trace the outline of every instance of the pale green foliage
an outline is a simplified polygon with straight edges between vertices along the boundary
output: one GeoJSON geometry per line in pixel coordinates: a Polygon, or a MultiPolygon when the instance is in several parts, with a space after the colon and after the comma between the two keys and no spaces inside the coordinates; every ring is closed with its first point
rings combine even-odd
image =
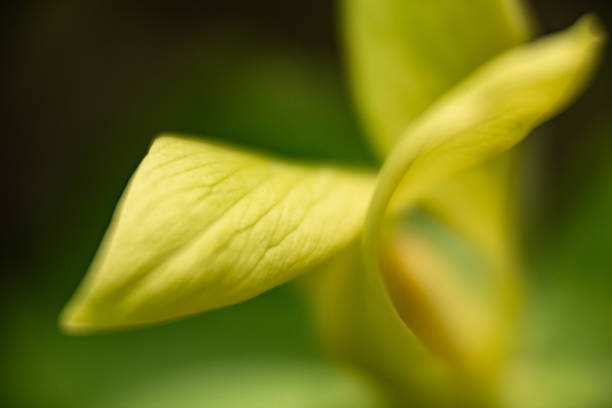
{"type": "Polygon", "coordinates": [[[569,30],[508,51],[487,63],[438,100],[404,132],[401,140],[387,159],[381,173],[381,190],[392,192],[391,184],[398,184],[402,178],[405,185],[401,192],[404,200],[411,200],[443,179],[463,169],[471,167],[510,148],[524,138],[530,130],[566,107],[582,89],[588,79],[598,59],[603,37],[597,23],[591,17],[586,17],[569,30]]]}
{"type": "MultiPolygon", "coordinates": [[[[419,118],[437,99],[487,61],[511,47],[525,42],[531,35],[531,22],[524,3],[520,0],[477,0],[466,2],[449,0],[416,1],[388,0],[344,0],[345,40],[355,96],[372,141],[381,155],[386,155],[412,122],[419,118]]],[[[460,174],[447,181],[443,186],[437,186],[420,199],[439,216],[478,240],[485,247],[494,246],[504,251],[513,246],[510,234],[513,214],[512,204],[504,198],[509,192],[514,171],[491,172],[491,168],[514,167],[508,157],[499,157],[502,163],[460,174]]]]}
{"type": "MultiPolygon", "coordinates": [[[[596,23],[592,18],[586,17],[569,30],[508,51],[490,61],[434,103],[428,111],[410,126],[389,156],[381,170],[379,182],[371,204],[365,229],[364,246],[369,267],[378,271],[379,237],[387,206],[398,188],[397,205],[405,206],[447,177],[459,171],[475,165],[510,148],[524,138],[531,129],[565,107],[583,87],[596,63],[602,43],[602,36],[596,23]]],[[[473,353],[488,353],[488,347],[479,346],[472,350],[476,342],[470,341],[463,345],[457,345],[458,351],[451,352],[453,360],[467,358],[467,364],[488,365],[487,360],[490,356],[477,356],[473,353]]],[[[447,340],[461,338],[461,333],[450,333],[440,327],[432,326],[433,316],[421,316],[429,331],[439,334],[432,337],[447,340]]],[[[495,301],[508,297],[510,302],[514,302],[512,277],[499,280],[499,293],[495,301]]],[[[508,305],[501,304],[489,307],[500,309],[499,314],[494,312],[491,318],[493,322],[505,319],[508,305]]],[[[399,315],[414,313],[399,306],[399,315]]],[[[460,303],[450,302],[447,307],[453,309],[460,303]]],[[[498,341],[498,334],[493,333],[491,341],[498,341]]],[[[397,283],[399,278],[395,276],[392,281],[397,283]]],[[[413,309],[414,303],[408,303],[413,309]]],[[[492,323],[486,327],[495,327],[492,323]]]]}
{"type": "Polygon", "coordinates": [[[80,290],[64,312],[61,321],[63,327],[70,331],[87,331],[109,327],[147,324],[196,313],[243,301],[284,282],[309,269],[355,238],[360,231],[373,185],[373,177],[368,174],[331,167],[286,163],[278,160],[209,143],[175,136],[164,136],[157,139],[133,177],[119,205],[103,243],[80,290]]]}
{"type": "Polygon", "coordinates": [[[598,59],[603,37],[595,20],[590,17],[586,17],[569,30],[508,51],[487,63],[438,100],[406,130],[400,141],[385,162],[380,175],[381,180],[374,200],[372,216],[382,219],[382,211],[400,183],[405,183],[400,190],[402,203],[410,202],[445,178],[461,170],[471,167],[512,147],[526,136],[529,131],[567,106],[582,89],[588,79],[598,59]]]}
{"type": "Polygon", "coordinates": [[[349,408],[379,408],[388,406],[371,384],[365,379],[351,372],[318,364],[267,359],[258,361],[243,361],[218,367],[203,366],[198,370],[180,370],[176,372],[162,373],[158,382],[133,388],[101,406],[117,408],[200,408],[204,407],[219,408],[267,408],[271,407],[288,408],[344,407],[349,408]]]}
{"type": "Polygon", "coordinates": [[[412,1],[398,0],[344,0],[345,33],[350,70],[352,75],[356,98],[374,145],[382,156],[389,151],[411,121],[415,119],[438,97],[490,58],[512,46],[525,41],[529,36],[529,26],[521,3],[514,0],[472,0],[468,2],[452,0],[412,1]]]}

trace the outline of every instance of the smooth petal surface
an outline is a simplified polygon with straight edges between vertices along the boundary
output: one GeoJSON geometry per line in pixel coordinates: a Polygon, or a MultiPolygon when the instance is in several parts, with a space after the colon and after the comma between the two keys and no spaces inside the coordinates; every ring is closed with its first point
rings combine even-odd
{"type": "MultiPolygon", "coordinates": [[[[396,199],[392,206],[400,208],[420,198],[447,177],[480,163],[507,150],[523,139],[531,129],[561,110],[574,98],[588,80],[597,60],[602,42],[602,35],[596,22],[591,18],[587,17],[567,31],[509,51],[489,62],[440,99],[408,129],[383,166],[377,190],[374,196],[367,219],[364,242],[368,267],[378,270],[381,225],[388,205],[395,193],[396,199]]],[[[404,312],[398,309],[400,316],[404,312]]]]}
{"type": "Polygon", "coordinates": [[[383,157],[401,136],[408,125],[428,108],[433,101],[479,66],[499,53],[528,39],[530,30],[530,24],[520,0],[473,0],[467,1],[445,0],[415,1],[401,0],[344,0],[345,36],[349,64],[356,99],[373,144],[383,157]]]}
{"type": "Polygon", "coordinates": [[[398,315],[380,278],[373,270],[365,269],[361,257],[361,248],[355,244],[332,258],[316,272],[303,277],[301,281],[309,291],[318,334],[322,338],[327,351],[337,359],[358,367],[374,375],[381,384],[396,401],[399,407],[484,407],[480,390],[475,390],[464,376],[457,376],[453,369],[432,353],[398,315]]]}
{"type": "Polygon", "coordinates": [[[84,282],[61,316],[61,326],[69,332],[84,332],[114,327],[144,325],[193,314],[243,301],[284,282],[320,263],[332,253],[352,241],[360,232],[373,187],[373,177],[369,174],[326,166],[292,164],[198,140],[172,136],[164,136],[157,139],[134,175],[116,211],[108,231],[84,282]]]}

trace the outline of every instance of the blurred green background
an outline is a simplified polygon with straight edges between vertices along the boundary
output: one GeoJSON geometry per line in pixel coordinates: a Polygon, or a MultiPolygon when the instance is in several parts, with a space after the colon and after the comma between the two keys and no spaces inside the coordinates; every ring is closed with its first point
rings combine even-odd
{"type": "MultiPolygon", "coordinates": [[[[56,317],[86,271],[125,184],[156,134],[164,130],[191,133],[291,156],[375,166],[352,105],[338,40],[335,2],[324,0],[289,2],[280,0],[174,1],[144,3],[133,1],[5,1],[2,3],[2,95],[6,113],[1,162],[4,174],[0,290],[0,407],[243,406],[267,400],[261,390],[269,390],[280,406],[369,406],[379,401],[363,380],[327,365],[317,346],[305,306],[290,286],[281,287],[243,304],[153,329],[91,337],[68,337],[57,332],[56,317]]],[[[592,86],[572,108],[539,130],[525,143],[523,233],[529,275],[531,336],[524,340],[524,350],[554,367],[562,354],[565,364],[575,364],[587,370],[608,370],[612,352],[612,59],[609,51],[592,86]]],[[[531,0],[542,33],[563,29],[587,11],[595,11],[612,30],[612,2],[605,0],[531,0]]]]}

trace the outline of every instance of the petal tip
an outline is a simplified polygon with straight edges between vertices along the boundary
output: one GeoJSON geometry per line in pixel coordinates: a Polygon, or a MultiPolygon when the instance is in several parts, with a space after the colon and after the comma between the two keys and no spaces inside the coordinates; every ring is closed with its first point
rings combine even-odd
{"type": "Polygon", "coordinates": [[[92,334],[105,330],[104,320],[101,320],[95,312],[95,308],[88,300],[87,296],[76,294],[64,307],[59,316],[57,321],[59,329],[63,334],[70,335],[85,335],[92,334]]]}
{"type": "Polygon", "coordinates": [[[65,335],[78,336],[90,335],[116,331],[122,328],[119,322],[112,324],[108,324],[103,320],[99,320],[92,314],[87,305],[80,302],[70,301],[61,312],[58,318],[58,326],[60,331],[65,335]]]}
{"type": "Polygon", "coordinates": [[[578,33],[578,38],[583,42],[590,45],[599,46],[606,42],[607,38],[607,32],[605,27],[600,18],[595,13],[588,13],[579,19],[574,25],[574,30],[578,33]]]}
{"type": "Polygon", "coordinates": [[[80,313],[78,308],[71,302],[67,305],[66,305],[60,314],[58,318],[58,326],[60,330],[63,334],[70,335],[77,335],[86,334],[90,331],[91,327],[90,325],[84,323],[79,317],[80,313]]]}

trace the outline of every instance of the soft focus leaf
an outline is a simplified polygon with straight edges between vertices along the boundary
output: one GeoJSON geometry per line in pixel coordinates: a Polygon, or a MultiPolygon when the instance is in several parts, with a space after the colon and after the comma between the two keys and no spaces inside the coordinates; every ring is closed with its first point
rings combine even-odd
{"type": "MultiPolygon", "coordinates": [[[[366,258],[370,268],[378,270],[378,253],[380,246],[380,231],[387,207],[397,188],[398,193],[392,207],[401,207],[414,201],[449,176],[499,154],[516,144],[533,128],[564,108],[585,85],[597,60],[603,37],[596,22],[587,17],[567,31],[509,51],[492,60],[438,100],[427,112],[410,126],[385,163],[380,175],[380,180],[370,208],[364,238],[366,258]]],[[[397,304],[399,315],[413,313],[397,304]]]]}
{"type": "Polygon", "coordinates": [[[293,164],[208,143],[174,136],[165,136],[157,139],[133,177],[121,201],[105,238],[82,286],[61,317],[62,326],[68,331],[79,332],[114,327],[148,324],[188,315],[240,302],[282,283],[309,269],[355,238],[360,231],[374,180],[369,174],[325,166],[293,164]]]}
{"type": "Polygon", "coordinates": [[[382,253],[382,272],[390,297],[400,316],[406,324],[436,356],[442,357],[465,376],[465,380],[477,384],[481,389],[495,388],[495,377],[507,359],[509,346],[513,338],[512,324],[516,313],[516,297],[512,279],[506,277],[512,275],[514,263],[504,258],[498,259],[429,214],[421,211],[413,211],[400,228],[395,227],[386,240],[382,253]]]}
{"type": "Polygon", "coordinates": [[[298,361],[286,361],[269,359],[260,361],[243,361],[218,367],[204,367],[194,370],[184,370],[163,375],[155,381],[139,386],[100,405],[100,407],[127,408],[145,407],[150,408],[160,407],[195,408],[203,407],[224,408],[265,408],[272,407],[295,408],[334,407],[377,408],[388,406],[370,383],[353,373],[342,370],[320,363],[309,363],[298,361]]]}
{"type": "Polygon", "coordinates": [[[510,369],[503,390],[504,408],[570,408],[593,407],[609,407],[612,402],[612,391],[610,387],[612,376],[608,358],[604,361],[589,361],[575,362],[570,358],[565,361],[547,358],[541,355],[534,355],[529,360],[516,362],[510,369]]]}
{"type": "Polygon", "coordinates": [[[519,0],[473,0],[466,2],[450,0],[415,1],[393,0],[344,0],[345,34],[351,71],[356,98],[374,145],[381,154],[387,153],[411,121],[417,118],[438,97],[487,60],[510,47],[526,40],[529,35],[529,23],[519,0]]]}
{"type": "Polygon", "coordinates": [[[362,254],[359,245],[354,245],[332,258],[315,273],[304,277],[302,281],[307,289],[316,320],[316,328],[328,352],[338,359],[359,367],[372,375],[387,389],[400,406],[429,407],[469,407],[478,406],[477,401],[480,397],[477,390],[469,390],[466,384],[456,377],[446,364],[432,354],[398,316],[380,279],[372,270],[363,267],[362,254]]]}
{"type": "Polygon", "coordinates": [[[516,247],[518,223],[516,211],[517,197],[517,172],[519,152],[511,151],[483,164],[452,177],[425,194],[422,198],[423,204],[429,211],[442,221],[459,232],[491,256],[498,258],[516,256],[516,247]]]}
{"type": "MultiPolygon", "coordinates": [[[[345,2],[347,40],[356,96],[372,137],[380,153],[386,153],[409,125],[439,96],[493,56],[529,38],[530,26],[522,2],[513,0],[456,2],[440,0],[427,2],[386,0],[379,1],[357,0],[345,2]]],[[[465,174],[457,175],[426,194],[422,199],[429,212],[468,238],[480,252],[479,257],[491,266],[489,273],[495,277],[513,274],[515,250],[513,201],[507,196],[511,193],[513,174],[512,157],[504,155],[465,174]]],[[[411,297],[402,292],[397,299],[413,299],[420,296],[435,304],[446,302],[440,290],[427,290],[425,281],[433,277],[433,264],[440,268],[438,259],[444,258],[446,248],[425,244],[427,251],[401,251],[392,244],[386,255],[400,263],[392,267],[388,264],[388,271],[407,263],[412,265],[413,271],[412,281],[414,291],[411,297]],[[424,270],[414,270],[415,265],[421,265],[424,270]]],[[[500,339],[502,326],[508,328],[516,311],[501,305],[502,310],[488,306],[489,315],[485,321],[471,316],[470,321],[478,320],[489,330],[486,337],[500,339]]],[[[437,313],[448,314],[462,308],[455,307],[418,318],[420,322],[435,321],[437,313]]],[[[482,347],[473,341],[468,341],[462,348],[486,350],[500,345],[482,347]]],[[[430,325],[425,331],[434,330],[429,336],[442,339],[449,336],[430,325]]],[[[441,267],[454,272],[446,274],[452,279],[463,274],[453,268],[441,267]]],[[[397,284],[408,278],[401,273],[390,278],[397,284]]],[[[457,325],[456,318],[442,324],[446,326],[457,325]]],[[[410,234],[412,244],[421,240],[410,234]]],[[[471,314],[463,310],[463,317],[471,314]]],[[[473,293],[463,295],[473,297],[473,293]]]]}
{"type": "Polygon", "coordinates": [[[503,366],[515,342],[517,322],[520,315],[523,291],[521,268],[522,264],[517,242],[515,154],[506,154],[448,180],[422,198],[423,211],[412,211],[407,215],[411,221],[393,229],[385,239],[382,271],[391,295],[411,328],[433,350],[451,360],[454,366],[463,368],[478,376],[489,378],[503,366]]]}
{"type": "MultiPolygon", "coordinates": [[[[425,2],[385,0],[380,1],[359,0],[345,2],[347,40],[356,96],[372,137],[380,153],[386,153],[413,120],[444,92],[490,58],[529,37],[529,23],[520,1],[474,1],[463,3],[444,1],[425,2]]],[[[435,216],[462,236],[456,238],[477,251],[476,259],[488,266],[492,281],[514,267],[509,254],[513,255],[512,200],[508,200],[514,170],[509,155],[448,180],[421,198],[429,217],[435,216]]],[[[469,325],[474,328],[474,321],[486,328],[488,342],[494,331],[497,339],[504,334],[500,326],[507,327],[512,319],[507,310],[502,317],[495,308],[487,307],[492,316],[482,319],[482,313],[468,313],[466,302],[458,302],[443,311],[437,310],[435,305],[453,302],[440,289],[439,281],[461,283],[466,268],[445,262],[450,249],[446,246],[429,242],[428,238],[408,231],[396,231],[395,241],[386,243],[387,271],[411,265],[411,277],[401,272],[392,278],[396,290],[407,277],[413,282],[413,294],[399,293],[395,299],[405,303],[424,301],[431,302],[430,315],[421,308],[414,314],[421,323],[439,320],[438,313],[447,314],[458,313],[464,320],[447,317],[441,326],[467,326],[466,315],[470,315],[469,325]],[[418,246],[419,250],[405,250],[408,243],[418,246]]],[[[430,324],[416,328],[412,323],[411,328],[419,334],[440,339],[436,348],[453,348],[457,345],[443,344],[451,335],[430,324]]],[[[454,299],[478,296],[480,302],[493,295],[483,290],[464,293],[459,287],[451,285],[447,288],[455,294],[454,299]]],[[[463,335],[466,339],[463,348],[490,350],[491,344],[482,347],[482,337],[475,342],[477,329],[463,335]]]]}
{"type": "Polygon", "coordinates": [[[612,405],[612,327],[608,311],[612,309],[612,287],[610,283],[612,264],[609,239],[612,235],[612,219],[609,215],[612,206],[612,122],[608,119],[578,125],[585,132],[580,134],[579,146],[572,151],[571,163],[574,168],[566,171],[563,184],[566,209],[555,215],[553,209],[559,209],[559,202],[553,201],[537,215],[527,237],[530,253],[530,289],[520,347],[507,378],[506,392],[508,400],[517,407],[552,408],[607,407],[612,405]],[[554,222],[547,226],[543,220],[554,216],[554,222]]]}

